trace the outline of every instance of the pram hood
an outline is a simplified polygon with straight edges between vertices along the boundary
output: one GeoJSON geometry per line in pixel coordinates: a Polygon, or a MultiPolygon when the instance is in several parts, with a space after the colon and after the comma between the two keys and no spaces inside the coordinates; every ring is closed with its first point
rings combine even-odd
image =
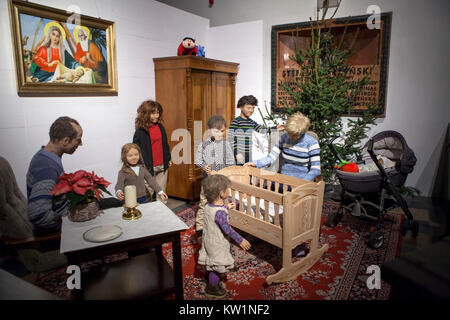
{"type": "MultiPolygon", "coordinates": [[[[409,173],[413,171],[417,160],[413,151],[408,146],[403,136],[399,133],[395,131],[383,131],[372,137],[374,144],[373,149],[375,154],[384,156],[395,162],[395,167],[386,169],[386,173],[393,184],[398,187],[404,184],[409,173]]],[[[336,174],[344,190],[354,193],[369,193],[380,192],[382,185],[382,175],[378,170],[369,172],[353,173],[337,170],[336,174]]],[[[371,159],[367,150],[368,142],[364,146],[362,152],[363,160],[367,160],[371,159]]]]}
{"type": "MultiPolygon", "coordinates": [[[[391,160],[396,162],[395,169],[404,174],[408,174],[412,172],[417,161],[413,150],[409,148],[403,136],[399,133],[395,131],[389,130],[391,131],[384,131],[377,134],[372,138],[374,142],[373,150],[375,154],[385,156],[391,160]]],[[[367,151],[368,142],[367,141],[363,148],[363,160],[367,156],[370,158],[367,151]]]]}

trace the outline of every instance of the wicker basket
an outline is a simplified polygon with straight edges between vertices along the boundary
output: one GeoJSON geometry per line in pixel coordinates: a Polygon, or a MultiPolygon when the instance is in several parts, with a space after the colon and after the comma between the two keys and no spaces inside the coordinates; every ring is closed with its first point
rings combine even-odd
{"type": "Polygon", "coordinates": [[[99,205],[97,201],[93,201],[89,203],[80,203],[74,206],[70,206],[69,208],[69,212],[68,216],[71,221],[77,222],[81,222],[90,220],[95,218],[100,215],[99,205]]]}

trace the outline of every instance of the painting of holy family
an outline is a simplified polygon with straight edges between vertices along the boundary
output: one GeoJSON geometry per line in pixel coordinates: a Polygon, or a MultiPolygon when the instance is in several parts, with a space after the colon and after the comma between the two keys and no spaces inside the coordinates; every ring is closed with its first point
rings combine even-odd
{"type": "Polygon", "coordinates": [[[16,64],[18,91],[18,95],[117,95],[117,82],[115,50],[114,22],[89,17],[79,14],[56,9],[18,0],[9,0],[12,35],[16,64]]]}

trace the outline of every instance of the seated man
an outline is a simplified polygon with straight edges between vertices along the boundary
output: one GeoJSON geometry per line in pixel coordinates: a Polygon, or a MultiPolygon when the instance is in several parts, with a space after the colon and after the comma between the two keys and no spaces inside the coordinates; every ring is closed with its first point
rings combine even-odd
{"type": "Polygon", "coordinates": [[[26,178],[27,180],[28,215],[30,220],[34,227],[34,232],[36,235],[56,232],[60,231],[61,225],[61,217],[67,213],[69,204],[65,197],[57,198],[54,199],[50,193],[54,186],[58,181],[58,177],[64,173],[61,159],[63,154],[73,154],[78,147],[82,145],[82,136],[83,132],[81,127],[77,121],[68,117],[60,117],[51,125],[49,134],[50,140],[46,146],[41,148],[33,157],[30,163],[26,178]]]}

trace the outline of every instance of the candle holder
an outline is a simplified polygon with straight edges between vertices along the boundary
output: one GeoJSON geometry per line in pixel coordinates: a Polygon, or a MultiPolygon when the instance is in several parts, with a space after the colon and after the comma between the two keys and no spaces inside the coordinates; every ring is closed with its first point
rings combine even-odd
{"type": "Polygon", "coordinates": [[[123,213],[122,218],[125,220],[136,220],[143,216],[140,210],[136,209],[137,205],[134,207],[130,207],[132,208],[127,207],[125,211],[123,211],[123,213]]]}

